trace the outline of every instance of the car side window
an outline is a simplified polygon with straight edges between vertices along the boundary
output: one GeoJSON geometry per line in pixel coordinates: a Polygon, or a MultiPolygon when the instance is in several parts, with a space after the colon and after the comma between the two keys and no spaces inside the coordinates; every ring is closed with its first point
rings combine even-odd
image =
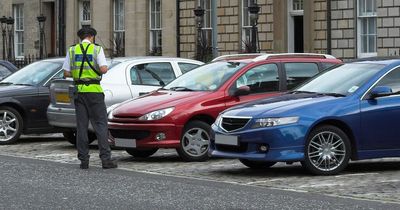
{"type": "Polygon", "coordinates": [[[378,86],[387,86],[391,88],[393,93],[394,92],[400,91],[400,68],[397,68],[386,75],[375,85],[378,86]]]}
{"type": "Polygon", "coordinates": [[[12,73],[9,69],[4,66],[0,64],[0,79],[5,77],[12,73]]]}
{"type": "Polygon", "coordinates": [[[186,73],[192,70],[193,69],[201,65],[199,65],[191,63],[188,63],[178,62],[178,65],[182,72],[182,74],[186,73]]]}
{"type": "Polygon", "coordinates": [[[274,91],[279,91],[279,81],[278,68],[276,64],[263,64],[265,65],[260,65],[253,68],[249,70],[243,75],[235,82],[236,86],[236,88],[238,88],[242,86],[249,86],[250,90],[250,94],[257,93],[269,92],[274,91]]]}
{"type": "Polygon", "coordinates": [[[318,73],[319,73],[318,66],[316,63],[284,63],[284,68],[286,72],[287,88],[288,90],[292,89],[300,84],[306,80],[312,77],[318,73]]]}
{"type": "Polygon", "coordinates": [[[140,64],[135,66],[131,68],[130,72],[131,78],[131,84],[140,85],[147,85],[162,86],[168,83],[176,78],[172,66],[169,62],[158,62],[156,63],[150,63],[140,64]]]}

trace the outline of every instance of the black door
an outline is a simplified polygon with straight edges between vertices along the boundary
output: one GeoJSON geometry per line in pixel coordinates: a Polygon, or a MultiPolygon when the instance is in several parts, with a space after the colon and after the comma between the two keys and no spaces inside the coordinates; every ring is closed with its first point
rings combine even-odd
{"type": "Polygon", "coordinates": [[[304,51],[304,44],[303,25],[303,16],[293,16],[294,22],[294,52],[297,53],[303,53],[304,51]]]}

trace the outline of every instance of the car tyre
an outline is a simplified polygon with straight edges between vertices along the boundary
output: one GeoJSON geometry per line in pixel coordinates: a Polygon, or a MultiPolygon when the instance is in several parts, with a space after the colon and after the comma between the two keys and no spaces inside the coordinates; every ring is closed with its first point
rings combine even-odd
{"type": "Polygon", "coordinates": [[[3,105],[0,109],[0,145],[11,144],[16,142],[19,138],[22,132],[23,128],[23,120],[19,112],[13,108],[4,106],[3,105]]]}
{"type": "MultiPolygon", "coordinates": [[[[66,140],[70,143],[74,145],[76,145],[76,131],[65,131],[67,132],[63,132],[63,135],[66,140]]],[[[97,138],[95,134],[96,133],[91,132],[88,132],[88,136],[89,144],[96,140],[97,138]]]]}
{"type": "Polygon", "coordinates": [[[176,149],[180,157],[185,161],[191,162],[194,161],[205,161],[209,159],[208,152],[210,144],[210,138],[211,126],[205,122],[199,121],[192,121],[187,123],[183,130],[179,148],[176,149]]]}
{"type": "Polygon", "coordinates": [[[267,169],[271,167],[276,164],[276,162],[266,161],[257,161],[245,159],[239,159],[240,162],[244,165],[252,169],[257,169],[255,170],[263,169],[267,169]]]}
{"type": "Polygon", "coordinates": [[[305,146],[305,159],[301,163],[307,170],[313,174],[318,175],[333,175],[337,174],[343,170],[348,164],[351,154],[351,145],[348,136],[340,128],[333,126],[329,125],[325,125],[316,128],[312,130],[307,139],[305,146]]]}
{"type": "Polygon", "coordinates": [[[145,158],[149,157],[154,154],[158,151],[158,148],[146,149],[127,148],[126,151],[127,153],[136,158],[145,158]]]}

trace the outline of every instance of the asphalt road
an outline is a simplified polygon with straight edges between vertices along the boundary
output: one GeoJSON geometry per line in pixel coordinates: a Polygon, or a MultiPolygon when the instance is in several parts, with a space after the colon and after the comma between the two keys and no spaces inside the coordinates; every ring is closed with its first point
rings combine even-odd
{"type": "Polygon", "coordinates": [[[15,157],[0,156],[0,209],[387,209],[400,209],[400,204],[385,203],[327,196],[311,193],[285,191],[254,186],[248,186],[203,180],[151,174],[116,169],[104,170],[98,167],[91,166],[89,170],[80,170],[77,165],[15,157]]]}

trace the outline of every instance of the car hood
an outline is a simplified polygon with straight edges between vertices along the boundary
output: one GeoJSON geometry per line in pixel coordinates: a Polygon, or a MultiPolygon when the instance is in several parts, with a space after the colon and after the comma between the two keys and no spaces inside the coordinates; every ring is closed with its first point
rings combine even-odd
{"type": "Polygon", "coordinates": [[[296,113],[296,111],[300,111],[315,105],[323,103],[330,103],[334,100],[340,100],[344,98],[342,97],[325,96],[317,94],[285,94],[280,96],[279,96],[256,101],[233,107],[225,111],[224,115],[228,116],[265,117],[269,117],[280,116],[293,113],[296,113]]]}
{"type": "Polygon", "coordinates": [[[148,113],[154,111],[170,107],[175,107],[181,104],[185,104],[190,103],[197,99],[209,94],[209,92],[205,92],[179,91],[173,91],[159,90],[151,93],[122,103],[113,110],[113,115],[117,117],[138,117],[148,113]]]}
{"type": "Polygon", "coordinates": [[[33,86],[15,85],[0,85],[0,97],[6,97],[18,95],[28,95],[34,93],[36,93],[36,88],[32,87],[33,86]]]}

